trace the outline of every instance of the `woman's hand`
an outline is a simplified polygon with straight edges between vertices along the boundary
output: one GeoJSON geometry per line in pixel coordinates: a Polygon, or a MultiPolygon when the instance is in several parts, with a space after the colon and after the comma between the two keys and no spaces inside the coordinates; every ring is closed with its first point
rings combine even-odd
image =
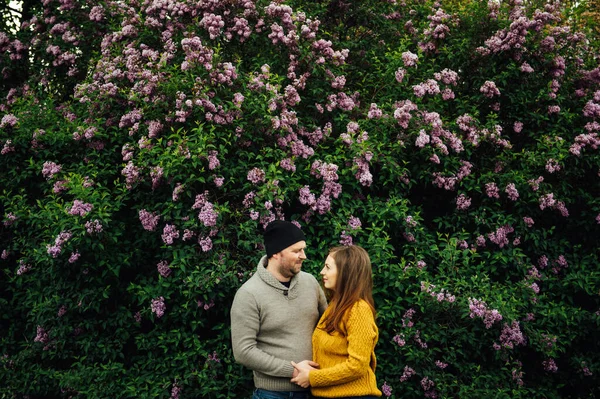
{"type": "Polygon", "coordinates": [[[291,362],[298,374],[291,379],[291,382],[296,384],[304,388],[310,387],[309,376],[309,372],[319,367],[318,363],[313,362],[308,360],[305,360],[299,363],[291,362]]]}

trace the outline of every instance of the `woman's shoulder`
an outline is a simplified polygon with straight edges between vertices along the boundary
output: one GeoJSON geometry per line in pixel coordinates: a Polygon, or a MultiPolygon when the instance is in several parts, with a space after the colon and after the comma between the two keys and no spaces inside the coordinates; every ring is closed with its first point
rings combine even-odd
{"type": "Polygon", "coordinates": [[[369,303],[365,300],[363,299],[359,299],[351,306],[348,313],[360,315],[369,314],[373,315],[373,309],[369,303]]]}

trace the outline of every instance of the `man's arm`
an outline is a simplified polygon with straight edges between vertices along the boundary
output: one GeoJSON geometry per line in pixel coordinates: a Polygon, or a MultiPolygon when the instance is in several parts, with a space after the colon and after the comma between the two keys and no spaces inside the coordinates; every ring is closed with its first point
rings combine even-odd
{"type": "Polygon", "coordinates": [[[291,360],[280,359],[265,352],[257,347],[257,338],[260,328],[260,322],[258,306],[253,295],[245,290],[241,289],[236,293],[231,310],[231,331],[232,345],[234,357],[237,362],[253,370],[269,375],[279,377],[287,377],[291,378],[295,369],[291,364],[291,360]]]}

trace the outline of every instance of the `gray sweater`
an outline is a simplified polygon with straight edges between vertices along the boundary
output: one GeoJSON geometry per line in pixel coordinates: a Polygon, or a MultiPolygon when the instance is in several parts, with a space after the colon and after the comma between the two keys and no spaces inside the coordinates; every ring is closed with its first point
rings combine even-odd
{"type": "Polygon", "coordinates": [[[265,268],[267,256],[263,256],[258,265],[256,273],[237,291],[231,309],[231,330],[233,353],[237,362],[253,370],[255,387],[263,389],[277,391],[303,391],[301,387],[290,382],[294,370],[291,361],[297,362],[312,358],[312,333],[327,305],[325,296],[315,277],[302,271],[291,279],[289,289],[282,284],[265,268]]]}

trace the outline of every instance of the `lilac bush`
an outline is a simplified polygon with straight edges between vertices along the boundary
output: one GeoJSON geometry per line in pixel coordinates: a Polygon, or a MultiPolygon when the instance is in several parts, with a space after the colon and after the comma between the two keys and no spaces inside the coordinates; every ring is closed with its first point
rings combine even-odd
{"type": "Polygon", "coordinates": [[[0,302],[4,310],[0,324],[0,394],[9,397],[247,397],[253,389],[249,371],[234,363],[230,347],[228,311],[235,291],[252,273],[263,249],[260,232],[271,219],[289,219],[306,231],[309,247],[305,269],[316,275],[330,246],[360,244],[372,256],[380,335],[377,376],[385,397],[507,397],[528,398],[591,397],[600,393],[594,378],[600,371],[600,353],[593,333],[600,325],[598,237],[600,232],[600,67],[596,22],[586,17],[587,2],[442,2],[430,1],[320,2],[235,0],[227,2],[46,0],[25,5],[18,30],[0,24],[0,219],[0,266],[3,278],[0,302]]]}

